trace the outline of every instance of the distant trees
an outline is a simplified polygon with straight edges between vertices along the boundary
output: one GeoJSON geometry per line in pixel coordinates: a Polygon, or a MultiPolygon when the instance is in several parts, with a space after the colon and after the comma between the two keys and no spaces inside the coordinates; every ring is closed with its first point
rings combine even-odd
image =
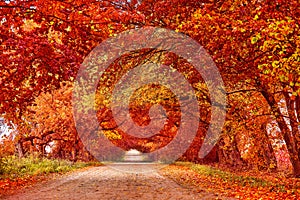
{"type": "Polygon", "coordinates": [[[28,114],[24,115],[24,119],[27,123],[27,128],[25,131],[18,134],[19,139],[18,140],[19,147],[23,154],[37,152],[42,156],[48,156],[50,157],[68,159],[74,161],[79,160],[88,160],[92,158],[90,154],[85,149],[77,133],[73,119],[71,100],[72,94],[72,83],[68,82],[62,82],[60,89],[40,94],[33,103],[33,105],[28,108],[28,114]]]}

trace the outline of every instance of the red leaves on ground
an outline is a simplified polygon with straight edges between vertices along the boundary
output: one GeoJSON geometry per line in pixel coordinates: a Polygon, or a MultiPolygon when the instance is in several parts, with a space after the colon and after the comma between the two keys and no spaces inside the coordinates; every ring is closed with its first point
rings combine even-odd
{"type": "Polygon", "coordinates": [[[0,179],[0,197],[3,195],[13,194],[14,193],[20,190],[20,189],[28,187],[34,184],[38,181],[41,181],[46,179],[46,176],[25,176],[27,177],[10,178],[6,178],[0,179]]]}
{"type": "MultiPolygon", "coordinates": [[[[232,179],[225,178],[216,174],[201,174],[194,171],[186,166],[180,166],[172,165],[164,169],[163,173],[169,177],[173,179],[180,184],[188,186],[196,187],[198,191],[204,190],[224,196],[226,196],[244,199],[300,199],[300,184],[299,179],[287,178],[277,178],[273,176],[267,176],[262,180],[266,182],[266,186],[263,183],[255,185],[257,182],[245,182],[237,180],[234,176],[232,179]]],[[[241,172],[237,173],[245,179],[250,178],[248,172],[245,173],[241,172]]]]}

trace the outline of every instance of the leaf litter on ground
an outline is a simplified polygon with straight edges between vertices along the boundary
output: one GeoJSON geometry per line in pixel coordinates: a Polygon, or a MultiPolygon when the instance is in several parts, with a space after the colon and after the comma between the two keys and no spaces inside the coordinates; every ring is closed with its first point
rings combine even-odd
{"type": "Polygon", "coordinates": [[[199,188],[199,191],[205,190],[220,195],[241,199],[291,199],[300,199],[300,178],[287,178],[279,173],[256,172],[252,170],[246,171],[231,172],[227,170],[221,170],[211,166],[190,163],[178,162],[167,167],[162,170],[162,173],[182,185],[199,188]]]}

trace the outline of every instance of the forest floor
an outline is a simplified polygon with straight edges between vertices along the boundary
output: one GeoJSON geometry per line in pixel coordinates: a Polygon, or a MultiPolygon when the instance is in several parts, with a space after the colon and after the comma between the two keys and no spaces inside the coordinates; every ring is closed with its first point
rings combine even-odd
{"type": "Polygon", "coordinates": [[[109,166],[105,165],[96,167],[90,167],[82,169],[62,175],[53,175],[30,186],[19,190],[14,190],[14,194],[0,195],[0,199],[20,200],[25,199],[114,199],[120,199],[124,200],[131,199],[200,199],[289,199],[300,199],[300,180],[295,178],[285,178],[278,173],[270,174],[263,172],[247,172],[238,171],[232,172],[215,168],[210,166],[200,165],[189,163],[176,163],[176,165],[169,165],[164,168],[156,168],[148,164],[133,164],[109,166]],[[140,173],[144,170],[147,173],[140,173]]]}
{"type": "Polygon", "coordinates": [[[283,199],[296,200],[300,199],[300,178],[294,178],[289,174],[285,172],[272,172],[253,170],[246,169],[246,170],[241,169],[237,170],[229,169],[219,166],[214,167],[205,165],[196,164],[183,162],[184,163],[176,163],[176,165],[171,165],[162,170],[163,175],[171,178],[179,184],[189,186],[187,187],[204,188],[208,192],[213,192],[223,196],[232,197],[238,199],[248,199],[246,200],[258,199],[262,200],[267,199],[272,199],[276,200],[283,199]]]}
{"type": "Polygon", "coordinates": [[[138,172],[141,168],[147,168],[151,167],[149,164],[141,165],[128,164],[114,168],[107,166],[103,166],[88,168],[84,170],[75,171],[62,176],[53,178],[47,181],[43,181],[32,186],[18,191],[14,194],[0,197],[0,198],[5,199],[17,200],[28,199],[32,200],[37,199],[104,199],[124,200],[131,199],[173,199],[177,200],[208,199],[233,199],[231,198],[222,197],[214,192],[208,192],[203,188],[196,187],[178,184],[175,180],[163,175],[162,170],[149,170],[145,173],[134,173],[136,167],[138,172]],[[131,170],[129,173],[121,169],[124,167],[131,170]]]}

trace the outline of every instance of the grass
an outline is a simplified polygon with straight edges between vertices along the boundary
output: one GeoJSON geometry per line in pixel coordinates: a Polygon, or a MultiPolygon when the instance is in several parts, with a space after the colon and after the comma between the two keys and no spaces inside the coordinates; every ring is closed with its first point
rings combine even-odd
{"type": "Polygon", "coordinates": [[[69,161],[63,160],[57,160],[44,158],[40,158],[32,156],[27,157],[23,158],[19,158],[15,156],[5,157],[0,159],[0,178],[18,178],[26,176],[44,175],[51,173],[63,173],[88,166],[97,165],[97,162],[77,162],[73,163],[69,161]]]}
{"type": "Polygon", "coordinates": [[[226,182],[233,182],[241,186],[260,187],[274,187],[278,189],[279,190],[285,190],[285,185],[276,183],[260,178],[247,175],[237,175],[233,173],[226,171],[221,170],[210,166],[197,164],[186,162],[176,162],[175,165],[188,167],[189,168],[199,174],[212,177],[221,179],[226,182]]]}
{"type": "Polygon", "coordinates": [[[241,170],[236,172],[231,169],[213,167],[213,166],[204,165],[187,162],[177,162],[164,169],[163,174],[173,179],[180,184],[194,187],[202,192],[203,188],[207,191],[224,196],[233,197],[240,199],[300,199],[300,184],[299,179],[295,178],[278,176],[277,173],[260,172],[255,170],[241,170]]]}

